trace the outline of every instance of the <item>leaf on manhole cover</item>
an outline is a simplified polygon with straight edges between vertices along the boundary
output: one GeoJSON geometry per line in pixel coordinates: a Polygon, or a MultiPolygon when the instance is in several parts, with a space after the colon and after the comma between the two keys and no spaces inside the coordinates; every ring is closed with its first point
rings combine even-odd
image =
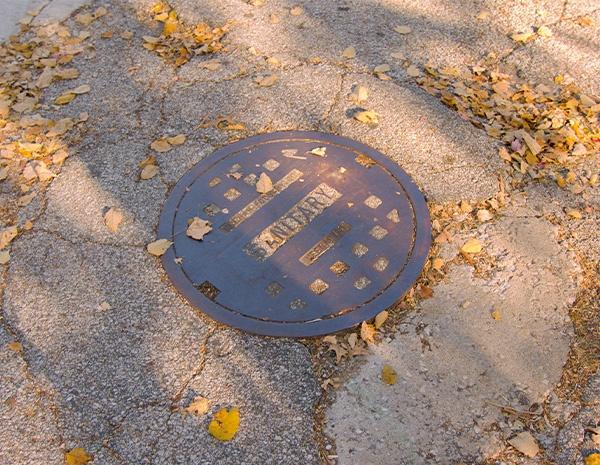
{"type": "Polygon", "coordinates": [[[151,254],[155,256],[162,256],[168,249],[172,245],[172,241],[165,239],[160,239],[155,241],[148,244],[147,247],[147,251],[151,254]]]}
{"type": "Polygon", "coordinates": [[[539,451],[539,447],[534,437],[528,431],[523,431],[512,438],[508,440],[509,444],[517,450],[528,457],[535,457],[539,451]]]}
{"type": "Polygon", "coordinates": [[[256,184],[256,191],[259,193],[266,193],[270,192],[273,188],[273,186],[272,182],[270,178],[267,174],[263,172],[260,176],[256,184]]]}
{"type": "Polygon", "coordinates": [[[236,406],[230,409],[224,408],[216,412],[208,427],[208,432],[217,439],[223,441],[229,441],[235,436],[239,428],[240,420],[239,410],[236,406]]]}
{"type": "Polygon", "coordinates": [[[209,399],[202,396],[196,396],[192,401],[185,410],[188,413],[200,416],[204,415],[208,411],[210,403],[209,399]]]}
{"type": "Polygon", "coordinates": [[[360,336],[362,340],[368,343],[374,343],[375,330],[373,326],[364,321],[361,325],[360,336]]]}
{"type": "Polygon", "coordinates": [[[325,157],[326,155],[326,147],[316,147],[309,151],[310,154],[321,157],[325,157]]]}
{"type": "Polygon", "coordinates": [[[123,219],[123,212],[119,209],[112,207],[104,214],[104,222],[108,229],[112,232],[117,232],[119,226],[123,219]]]}
{"type": "Polygon", "coordinates": [[[64,460],[67,465],[85,465],[93,459],[91,455],[87,453],[85,449],[81,448],[74,448],[64,453],[64,460]]]}
{"type": "Polygon", "coordinates": [[[362,123],[374,126],[378,124],[378,115],[376,112],[369,110],[364,110],[358,112],[354,114],[354,119],[362,123]]]}
{"type": "Polygon", "coordinates": [[[378,329],[382,326],[387,319],[389,315],[389,313],[388,312],[384,310],[376,315],[375,320],[375,328],[378,329]]]}
{"type": "Polygon", "coordinates": [[[202,240],[205,235],[213,230],[210,222],[203,219],[199,217],[193,217],[189,222],[188,229],[187,227],[186,233],[188,236],[196,240],[202,240]]]}
{"type": "Polygon", "coordinates": [[[396,384],[397,378],[397,374],[395,370],[389,365],[387,365],[387,364],[383,366],[381,373],[381,378],[383,382],[389,385],[393,385],[396,384]]]}
{"type": "Polygon", "coordinates": [[[474,254],[480,253],[482,249],[482,245],[481,243],[478,239],[474,238],[471,239],[470,239],[462,246],[461,250],[463,253],[474,254]]]}

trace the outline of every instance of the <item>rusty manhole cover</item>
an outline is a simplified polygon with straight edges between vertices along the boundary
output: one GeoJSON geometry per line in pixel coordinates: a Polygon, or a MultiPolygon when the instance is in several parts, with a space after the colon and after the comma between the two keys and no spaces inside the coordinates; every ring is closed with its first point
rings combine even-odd
{"type": "Polygon", "coordinates": [[[362,144],[346,138],[317,132],[290,131],[256,136],[223,147],[204,159],[180,179],[164,206],[159,227],[159,237],[172,240],[174,244],[163,257],[164,267],[174,284],[192,304],[219,321],[250,332],[267,335],[300,337],[320,335],[348,328],[374,316],[400,299],[417,278],[427,257],[431,239],[429,214],[422,194],[404,171],[382,154],[362,144]],[[200,242],[186,235],[188,220],[196,216],[211,222],[212,229],[200,242]],[[262,172],[272,179],[273,189],[266,193],[257,193],[256,182],[262,172]]]}

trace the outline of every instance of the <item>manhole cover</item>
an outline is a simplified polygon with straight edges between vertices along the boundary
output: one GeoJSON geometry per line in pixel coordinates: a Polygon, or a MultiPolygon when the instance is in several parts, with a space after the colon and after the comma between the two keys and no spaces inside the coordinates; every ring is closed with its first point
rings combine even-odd
{"type": "Polygon", "coordinates": [[[250,332],[267,335],[296,337],[321,335],[350,327],[371,318],[400,299],[417,278],[427,257],[431,239],[429,214],[422,194],[404,171],[379,152],[347,138],[315,132],[294,131],[273,133],[249,138],[224,147],[201,161],[179,181],[165,204],[160,220],[159,237],[173,240],[173,245],[163,257],[164,267],[174,284],[192,304],[219,321],[250,332]],[[190,220],[195,217],[209,221],[213,229],[201,240],[192,239],[186,233],[190,220]],[[262,172],[272,180],[272,190],[259,194],[256,184],[262,172]]]}

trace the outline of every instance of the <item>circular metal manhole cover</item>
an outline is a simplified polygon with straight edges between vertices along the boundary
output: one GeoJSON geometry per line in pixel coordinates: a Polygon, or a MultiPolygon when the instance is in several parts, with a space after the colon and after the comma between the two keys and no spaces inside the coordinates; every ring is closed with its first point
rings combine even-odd
{"type": "Polygon", "coordinates": [[[410,177],[393,162],[377,151],[347,138],[316,132],[291,131],[256,136],[225,146],[204,159],[179,180],[164,206],[160,221],[159,237],[173,240],[173,245],[163,257],[163,265],[174,284],[192,304],[219,321],[250,332],[267,335],[296,337],[322,335],[350,327],[371,318],[400,299],[417,278],[425,262],[431,242],[430,218],[424,198],[410,177]],[[200,241],[185,234],[193,217],[209,221],[212,228],[200,241]],[[269,192],[258,193],[256,183],[262,172],[273,182],[269,192]]]}

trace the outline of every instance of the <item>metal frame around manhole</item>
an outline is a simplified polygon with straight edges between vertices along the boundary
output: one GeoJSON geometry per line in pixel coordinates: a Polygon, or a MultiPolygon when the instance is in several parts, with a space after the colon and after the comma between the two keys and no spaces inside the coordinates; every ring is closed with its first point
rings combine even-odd
{"type": "MultiPolygon", "coordinates": [[[[323,335],[349,328],[372,318],[378,313],[396,303],[416,281],[426,260],[431,243],[431,228],[429,214],[424,197],[412,179],[394,162],[379,152],[361,143],[341,136],[311,131],[284,131],[255,136],[224,146],[202,160],[183,176],[173,189],[163,207],[158,232],[158,237],[178,241],[176,236],[182,232],[173,230],[179,206],[195,181],[201,176],[230,156],[267,143],[288,142],[308,142],[337,147],[374,161],[400,184],[412,209],[413,217],[413,240],[412,249],[395,279],[370,300],[350,311],[344,312],[339,308],[329,316],[308,321],[275,321],[252,317],[217,303],[209,289],[198,290],[198,283],[194,284],[188,277],[180,264],[176,262],[175,245],[162,256],[162,263],[173,284],[191,304],[218,321],[252,333],[274,336],[303,337],[323,335]]],[[[331,230],[332,235],[343,234],[349,226],[342,221],[338,226],[339,231],[331,230]]],[[[318,293],[325,286],[315,280],[313,292],[318,293]]],[[[313,259],[307,250],[307,257],[298,257],[300,261],[313,259]]],[[[375,225],[373,235],[378,233],[375,225]]]]}

